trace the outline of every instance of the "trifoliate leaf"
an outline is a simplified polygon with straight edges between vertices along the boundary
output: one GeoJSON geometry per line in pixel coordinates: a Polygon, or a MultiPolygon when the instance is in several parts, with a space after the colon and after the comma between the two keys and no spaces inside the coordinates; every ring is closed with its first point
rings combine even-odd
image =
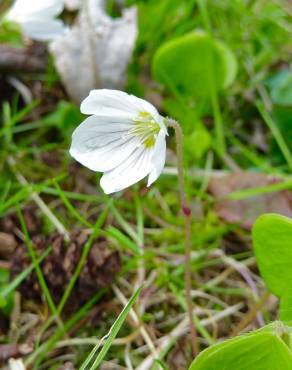
{"type": "Polygon", "coordinates": [[[280,316],[282,320],[288,321],[292,320],[292,290],[290,286],[292,279],[292,219],[276,214],[267,214],[259,217],[253,228],[253,244],[257,262],[260,272],[269,290],[274,294],[280,298],[281,302],[280,316]]]}
{"type": "Polygon", "coordinates": [[[276,322],[261,329],[248,334],[236,337],[210,347],[200,353],[191,365],[189,370],[253,370],[292,370],[292,354],[286,342],[289,341],[291,328],[285,327],[281,322],[276,322]]]}
{"type": "Polygon", "coordinates": [[[162,45],[157,51],[153,58],[152,69],[153,74],[156,80],[164,84],[172,91],[178,91],[186,96],[203,97],[210,96],[212,85],[218,90],[228,87],[234,80],[237,69],[237,63],[234,55],[227,45],[220,41],[213,39],[208,33],[201,31],[195,31],[169,41],[162,45]]]}

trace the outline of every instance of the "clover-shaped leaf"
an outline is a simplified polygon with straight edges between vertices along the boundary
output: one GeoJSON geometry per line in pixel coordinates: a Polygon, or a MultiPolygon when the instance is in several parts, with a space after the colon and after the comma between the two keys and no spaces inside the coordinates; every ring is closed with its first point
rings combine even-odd
{"type": "Polygon", "coordinates": [[[265,214],[257,219],[254,225],[252,234],[253,236],[253,244],[258,266],[261,274],[269,290],[274,294],[280,298],[280,319],[287,321],[292,321],[292,288],[291,284],[292,280],[292,219],[276,214],[265,214]]]}
{"type": "Polygon", "coordinates": [[[290,334],[291,328],[285,326],[280,322],[275,322],[265,327],[250,333],[230,339],[224,342],[212,346],[201,352],[191,365],[189,370],[244,370],[248,369],[253,370],[292,370],[292,353],[287,344],[290,339],[290,334]]]}
{"type": "Polygon", "coordinates": [[[225,88],[233,82],[237,71],[237,63],[234,55],[227,45],[220,41],[214,39],[207,33],[203,31],[195,31],[171,40],[162,45],[157,51],[153,58],[152,69],[153,74],[156,80],[164,84],[169,88],[173,90],[178,90],[186,96],[197,97],[206,97],[210,96],[213,86],[218,90],[225,88]]]}

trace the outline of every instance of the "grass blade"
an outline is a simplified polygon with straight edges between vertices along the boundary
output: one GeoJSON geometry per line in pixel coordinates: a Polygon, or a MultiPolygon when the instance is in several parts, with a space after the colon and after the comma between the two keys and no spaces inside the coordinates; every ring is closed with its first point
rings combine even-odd
{"type": "Polygon", "coordinates": [[[121,246],[126,247],[126,249],[131,250],[134,254],[136,256],[140,255],[140,250],[136,243],[135,243],[128,237],[124,234],[118,229],[113,226],[109,226],[105,232],[107,233],[105,234],[115,239],[120,245],[121,246]]]}
{"type": "Polygon", "coordinates": [[[89,228],[93,228],[93,225],[84,218],[79,213],[74,207],[68,199],[65,194],[60,187],[57,182],[58,181],[54,181],[54,184],[57,191],[57,193],[62,200],[64,204],[73,217],[77,219],[82,225],[89,228]]]}
{"type": "MultiPolygon", "coordinates": [[[[32,263],[13,280],[9,285],[4,288],[0,294],[1,297],[5,299],[5,298],[15,290],[28,275],[32,272],[35,267],[34,263],[32,263]]],[[[35,260],[38,265],[48,256],[52,249],[52,247],[48,247],[45,251],[40,257],[35,260]]]]}
{"type": "Polygon", "coordinates": [[[104,294],[106,290],[103,289],[92,297],[89,301],[76,312],[69,320],[64,323],[64,329],[58,328],[53,335],[30,355],[25,362],[26,366],[34,364],[33,370],[37,370],[40,368],[39,366],[44,358],[46,357],[50,350],[54,348],[56,344],[64,335],[64,334],[69,332],[74,326],[76,324],[84,317],[93,306],[104,294]]]}
{"type": "Polygon", "coordinates": [[[58,317],[57,310],[54,302],[47,285],[43,274],[38,262],[38,259],[34,250],[32,242],[29,236],[28,232],[23,215],[20,209],[18,209],[18,215],[23,233],[24,233],[26,245],[27,245],[28,251],[33,263],[34,268],[35,268],[39,283],[44,294],[49,307],[52,313],[58,317]]]}
{"type": "Polygon", "coordinates": [[[101,227],[103,224],[107,216],[108,212],[108,208],[105,208],[98,218],[93,230],[93,231],[86,243],[82,251],[82,255],[81,256],[77,266],[69,283],[66,289],[58,306],[57,311],[59,315],[60,315],[69,297],[78,277],[81,272],[83,267],[86,262],[86,259],[91,248],[92,244],[99,234],[100,232],[101,227]]]}
{"type": "Polygon", "coordinates": [[[270,115],[267,111],[262,103],[258,102],[257,103],[256,105],[263,119],[271,131],[288,165],[291,171],[292,169],[292,155],[290,150],[286,142],[283,137],[281,132],[270,115]]]}
{"type": "MultiPolygon", "coordinates": [[[[112,326],[108,334],[104,337],[105,341],[103,346],[89,370],[93,370],[97,369],[100,364],[107,353],[112,343],[119,331],[129,312],[133,305],[137,299],[141,291],[142,287],[139,287],[136,291],[132,296],[112,326]]],[[[89,355],[80,368],[80,370],[87,370],[89,365],[93,358],[100,345],[101,344],[97,344],[93,349],[89,355]]]]}

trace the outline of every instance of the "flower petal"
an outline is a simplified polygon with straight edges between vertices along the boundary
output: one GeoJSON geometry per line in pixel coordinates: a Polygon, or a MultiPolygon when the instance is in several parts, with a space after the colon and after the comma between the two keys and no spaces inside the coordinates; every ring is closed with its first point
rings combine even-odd
{"type": "Polygon", "coordinates": [[[130,186],[139,181],[148,175],[152,165],[151,162],[152,150],[146,149],[142,146],[140,146],[132,154],[127,160],[117,167],[110,171],[104,173],[100,181],[100,184],[103,190],[107,194],[114,193],[130,186]]]}
{"type": "Polygon", "coordinates": [[[24,34],[26,36],[35,40],[44,41],[49,41],[57,38],[58,37],[63,35],[66,29],[62,21],[57,19],[42,19],[28,18],[27,20],[20,22],[20,25],[24,34]]]}
{"type": "Polygon", "coordinates": [[[98,90],[92,90],[89,95],[81,104],[81,112],[88,115],[93,114],[99,116],[109,116],[126,117],[130,119],[134,119],[138,116],[140,112],[145,111],[151,113],[156,120],[160,119],[160,116],[154,106],[144,100],[128,94],[122,91],[105,89],[98,90]]]}
{"type": "Polygon", "coordinates": [[[8,18],[16,20],[26,20],[27,17],[37,17],[49,19],[58,15],[61,13],[64,7],[64,0],[43,0],[39,1],[31,0],[16,0],[11,8],[8,13],[8,18]]]}
{"type": "Polygon", "coordinates": [[[80,163],[92,170],[102,172],[111,170],[119,165],[129,157],[140,145],[139,138],[129,134],[128,132],[131,125],[131,121],[124,119],[115,120],[109,117],[100,118],[95,116],[91,116],[84,121],[73,133],[70,151],[71,156],[75,158],[80,163]]]}
{"type": "Polygon", "coordinates": [[[34,11],[38,16],[45,17],[55,17],[59,15],[63,11],[64,7],[64,0],[42,0],[38,2],[34,1],[33,0],[34,6],[34,11]]]}
{"type": "Polygon", "coordinates": [[[148,180],[147,186],[150,186],[160,175],[164,167],[166,158],[166,143],[165,134],[166,133],[161,130],[158,135],[153,151],[153,153],[151,159],[152,169],[149,175],[148,180]]]}

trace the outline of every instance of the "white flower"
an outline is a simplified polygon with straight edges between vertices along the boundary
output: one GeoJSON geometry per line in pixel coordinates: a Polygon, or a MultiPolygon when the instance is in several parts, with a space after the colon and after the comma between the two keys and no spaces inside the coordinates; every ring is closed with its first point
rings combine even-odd
{"type": "Polygon", "coordinates": [[[165,137],[167,133],[163,117],[159,115],[155,107],[146,101],[121,91],[103,89],[99,90],[92,90],[89,95],[81,104],[81,112],[90,115],[73,133],[70,154],[79,162],[90,169],[95,171],[104,172],[100,182],[101,186],[106,194],[116,192],[132,185],[148,175],[148,187],[159,177],[164,167],[166,154],[166,142],[165,137]]]}
{"type": "Polygon", "coordinates": [[[64,0],[16,0],[11,8],[8,12],[5,18],[10,21],[17,23],[20,27],[24,35],[29,38],[41,41],[49,41],[58,37],[64,33],[65,29],[63,22],[58,19],[54,19],[63,11],[64,5],[64,0]]]}

